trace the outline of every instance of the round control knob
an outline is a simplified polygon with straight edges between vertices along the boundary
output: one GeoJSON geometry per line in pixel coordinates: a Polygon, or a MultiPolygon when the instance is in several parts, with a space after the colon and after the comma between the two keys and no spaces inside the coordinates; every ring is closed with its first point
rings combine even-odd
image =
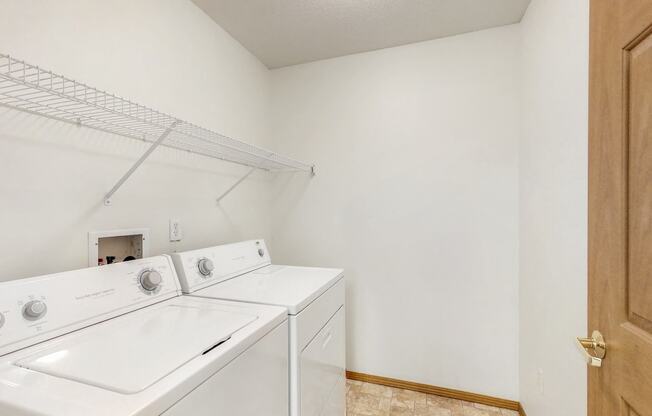
{"type": "Polygon", "coordinates": [[[152,270],[146,270],[141,273],[139,278],[141,287],[147,291],[154,291],[159,287],[162,282],[162,277],[158,271],[152,270]]]}
{"type": "Polygon", "coordinates": [[[42,301],[36,300],[32,300],[25,304],[23,308],[23,315],[26,319],[31,320],[36,320],[42,318],[46,314],[47,310],[47,305],[42,301]]]}
{"type": "Polygon", "coordinates": [[[263,249],[261,248],[259,248],[258,251],[258,253],[260,257],[264,257],[264,253],[265,254],[263,249]]]}
{"type": "Polygon", "coordinates": [[[199,272],[204,276],[208,276],[211,274],[214,269],[214,266],[213,261],[207,258],[203,258],[199,260],[198,265],[199,272]]]}
{"type": "Polygon", "coordinates": [[[1,312],[0,315],[0,328],[2,328],[5,322],[5,318],[3,314],[1,312]]]}

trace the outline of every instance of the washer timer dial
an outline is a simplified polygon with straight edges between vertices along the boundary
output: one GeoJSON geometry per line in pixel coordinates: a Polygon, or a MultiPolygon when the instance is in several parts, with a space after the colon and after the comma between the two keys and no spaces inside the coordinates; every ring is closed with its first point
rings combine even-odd
{"type": "Polygon", "coordinates": [[[25,318],[32,321],[37,320],[43,317],[47,312],[47,305],[43,301],[37,300],[33,300],[26,303],[23,307],[22,313],[25,318]]]}
{"type": "Polygon", "coordinates": [[[3,314],[1,312],[0,315],[0,328],[2,328],[5,322],[5,318],[3,314]]]}
{"type": "Polygon", "coordinates": [[[145,270],[140,273],[139,278],[139,282],[142,288],[148,292],[152,292],[159,288],[162,282],[162,277],[158,271],[154,270],[145,270]]]}

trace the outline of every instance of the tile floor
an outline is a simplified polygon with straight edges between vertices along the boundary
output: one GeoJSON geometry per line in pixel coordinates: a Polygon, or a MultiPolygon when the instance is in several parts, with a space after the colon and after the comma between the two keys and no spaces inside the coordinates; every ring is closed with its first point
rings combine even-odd
{"type": "Polygon", "coordinates": [[[347,416],[401,416],[405,415],[412,416],[518,416],[518,412],[502,409],[421,393],[351,380],[347,380],[347,416]]]}

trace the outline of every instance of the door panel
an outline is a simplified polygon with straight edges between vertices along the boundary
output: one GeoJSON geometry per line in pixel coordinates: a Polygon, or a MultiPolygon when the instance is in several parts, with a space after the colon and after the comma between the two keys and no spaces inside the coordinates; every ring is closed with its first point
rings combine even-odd
{"type": "Polygon", "coordinates": [[[598,330],[602,332],[607,344],[607,353],[602,367],[589,369],[589,416],[652,416],[652,0],[591,0],[591,33],[589,175],[589,331],[598,330]]]}
{"type": "Polygon", "coordinates": [[[634,410],[628,403],[624,402],[623,403],[624,409],[625,409],[623,413],[626,416],[642,416],[634,410]]]}
{"type": "Polygon", "coordinates": [[[624,93],[627,97],[625,110],[628,115],[626,132],[629,136],[628,165],[629,190],[628,195],[629,266],[628,281],[628,300],[630,321],[648,331],[652,330],[652,281],[650,274],[652,267],[652,193],[652,142],[652,95],[649,90],[652,84],[652,32],[648,30],[627,47],[624,54],[625,68],[624,93]]]}

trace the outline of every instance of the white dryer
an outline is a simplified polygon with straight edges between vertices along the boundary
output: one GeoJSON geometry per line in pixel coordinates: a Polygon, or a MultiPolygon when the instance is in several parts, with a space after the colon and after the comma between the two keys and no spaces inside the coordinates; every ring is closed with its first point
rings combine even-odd
{"type": "Polygon", "coordinates": [[[172,255],[183,292],[200,298],[223,299],[259,304],[284,306],[289,316],[290,366],[290,414],[294,416],[342,416],[346,413],[345,394],[345,284],[342,269],[315,268],[272,265],[270,256],[263,240],[248,241],[185,252],[172,255]]]}
{"type": "Polygon", "coordinates": [[[243,416],[287,416],[288,349],[286,312],[284,308],[180,296],[178,281],[169,257],[159,256],[135,261],[7,282],[0,284],[0,415],[23,416],[86,416],[90,415],[129,416],[161,415],[172,416],[236,415],[243,416]]]}

